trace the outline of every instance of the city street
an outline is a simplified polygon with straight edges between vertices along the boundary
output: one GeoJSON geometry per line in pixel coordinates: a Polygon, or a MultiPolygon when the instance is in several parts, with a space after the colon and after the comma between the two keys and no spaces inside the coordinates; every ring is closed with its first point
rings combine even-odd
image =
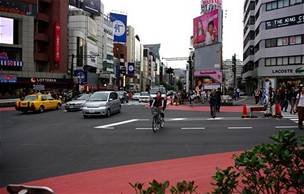
{"type": "MultiPolygon", "coordinates": [[[[290,119],[266,119],[261,117],[254,119],[241,119],[241,113],[219,113],[217,119],[209,119],[209,112],[198,112],[171,110],[166,112],[166,121],[165,128],[154,134],[151,129],[151,114],[149,109],[142,105],[123,105],[122,112],[109,118],[97,118],[83,119],[81,112],[74,112],[54,111],[41,114],[21,114],[15,111],[8,111],[0,112],[1,124],[0,130],[1,142],[0,183],[1,187],[11,183],[23,183],[35,180],[74,173],[132,164],[212,154],[246,150],[260,143],[270,142],[269,137],[277,133],[281,129],[294,128],[298,125],[290,119]]],[[[303,136],[304,131],[295,130],[303,136]]]]}

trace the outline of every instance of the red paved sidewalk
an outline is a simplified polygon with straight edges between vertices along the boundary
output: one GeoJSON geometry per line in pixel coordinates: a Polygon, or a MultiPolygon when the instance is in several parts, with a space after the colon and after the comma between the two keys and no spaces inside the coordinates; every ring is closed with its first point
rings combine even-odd
{"type": "MultiPolygon", "coordinates": [[[[210,107],[208,106],[200,106],[182,105],[176,106],[172,105],[168,105],[167,108],[167,110],[174,110],[191,111],[204,112],[208,112],[210,111],[210,107]]],[[[234,112],[241,113],[243,107],[241,106],[221,106],[221,112],[234,112]]]]}
{"type": "Polygon", "coordinates": [[[0,107],[0,112],[10,111],[14,111],[15,109],[15,107],[0,107]]]}
{"type": "MultiPolygon", "coordinates": [[[[112,168],[103,169],[73,174],[57,177],[34,181],[26,184],[33,185],[41,185],[51,187],[56,193],[65,194],[71,194],[69,193],[78,194],[94,193],[109,194],[130,194],[134,193],[128,183],[131,182],[133,183],[137,181],[147,183],[153,179],[160,181],[169,180],[171,184],[184,180],[190,181],[194,180],[199,186],[198,193],[204,193],[208,191],[211,191],[212,187],[211,183],[213,182],[212,177],[216,171],[216,167],[225,168],[233,164],[232,155],[240,152],[234,152],[193,157],[178,159],[154,162],[130,165],[112,168]]],[[[0,193],[5,191],[0,189],[0,193]]]]}

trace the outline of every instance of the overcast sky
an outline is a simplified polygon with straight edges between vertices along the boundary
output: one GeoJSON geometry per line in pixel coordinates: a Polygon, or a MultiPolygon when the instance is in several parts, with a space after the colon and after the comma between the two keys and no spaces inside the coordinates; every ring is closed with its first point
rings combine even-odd
{"type": "MultiPolygon", "coordinates": [[[[104,4],[106,13],[113,11],[121,11],[127,13],[128,17],[128,25],[135,27],[135,33],[140,36],[142,43],[146,44],[161,43],[161,57],[185,57],[189,55],[190,37],[193,32],[193,18],[194,18],[200,15],[200,0],[119,0],[101,0],[104,4]]],[[[243,0],[223,0],[223,7],[227,15],[224,19],[224,59],[230,59],[233,53],[237,53],[238,58],[242,58],[242,42],[243,38],[242,34],[243,0]]],[[[169,66],[181,68],[185,68],[186,62],[182,61],[168,63],[169,66]]]]}

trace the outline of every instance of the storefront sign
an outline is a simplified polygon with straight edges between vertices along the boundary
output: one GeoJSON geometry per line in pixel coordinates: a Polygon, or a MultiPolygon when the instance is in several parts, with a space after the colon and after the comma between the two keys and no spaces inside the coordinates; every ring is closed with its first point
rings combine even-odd
{"type": "Polygon", "coordinates": [[[87,65],[92,67],[96,67],[97,69],[98,62],[97,64],[98,48],[96,44],[96,43],[87,42],[87,65]]]}
{"type": "Polygon", "coordinates": [[[56,79],[50,78],[31,78],[31,83],[55,83],[58,81],[56,79]]]}
{"type": "Polygon", "coordinates": [[[0,58],[0,66],[9,67],[21,67],[23,66],[23,62],[22,61],[8,60],[1,60],[0,58]]]}
{"type": "Polygon", "coordinates": [[[0,83],[17,83],[17,76],[15,75],[1,74],[0,75],[0,83]]]}
{"type": "Polygon", "coordinates": [[[304,67],[301,65],[294,65],[292,66],[284,66],[278,67],[280,66],[274,67],[269,67],[259,68],[258,71],[258,75],[261,76],[279,76],[277,77],[284,76],[303,76],[304,74],[304,67]]]}
{"type": "Polygon", "coordinates": [[[288,26],[302,24],[304,23],[304,14],[300,14],[300,15],[291,16],[277,19],[273,20],[270,20],[265,22],[266,28],[267,30],[270,29],[283,27],[288,26]]]}
{"type": "Polygon", "coordinates": [[[55,63],[60,63],[61,57],[60,51],[61,47],[60,40],[61,42],[60,36],[61,38],[61,28],[58,22],[57,24],[56,22],[54,32],[54,38],[55,36],[54,41],[55,41],[54,44],[54,59],[55,63]]]}

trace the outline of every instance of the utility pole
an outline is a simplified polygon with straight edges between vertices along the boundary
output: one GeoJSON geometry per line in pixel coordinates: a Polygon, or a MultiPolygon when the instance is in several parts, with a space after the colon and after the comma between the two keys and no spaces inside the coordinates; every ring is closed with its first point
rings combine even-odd
{"type": "Polygon", "coordinates": [[[236,55],[235,53],[232,57],[232,65],[233,79],[233,83],[235,90],[237,87],[236,72],[236,61],[237,63],[236,59],[236,55]]]}

